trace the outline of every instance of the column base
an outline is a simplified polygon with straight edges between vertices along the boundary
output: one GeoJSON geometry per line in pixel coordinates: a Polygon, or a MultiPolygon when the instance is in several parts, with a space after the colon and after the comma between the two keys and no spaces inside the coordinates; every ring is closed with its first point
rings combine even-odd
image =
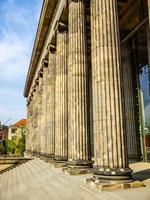
{"type": "Polygon", "coordinates": [[[112,191],[128,189],[134,188],[145,187],[144,183],[140,181],[132,180],[134,179],[122,180],[117,180],[118,177],[116,177],[116,181],[105,182],[102,178],[102,180],[93,178],[89,179],[86,179],[86,184],[91,187],[92,187],[101,191],[112,191]]]}
{"type": "Polygon", "coordinates": [[[30,150],[26,150],[24,153],[24,156],[27,157],[34,157],[34,152],[30,150]]]}
{"type": "Polygon", "coordinates": [[[51,163],[53,167],[58,168],[62,168],[67,166],[66,161],[62,161],[58,160],[60,161],[56,160],[52,160],[54,161],[51,163]]]}
{"type": "Polygon", "coordinates": [[[45,161],[46,162],[50,163],[51,164],[54,160],[54,154],[44,154],[46,155],[42,155],[41,159],[45,161]]]}
{"type": "Polygon", "coordinates": [[[40,158],[41,154],[40,152],[34,152],[33,155],[34,156],[38,158],[40,158]]]}
{"type": "Polygon", "coordinates": [[[31,157],[29,150],[26,150],[24,153],[24,157],[31,157]]]}
{"type": "Polygon", "coordinates": [[[67,163],[67,167],[62,170],[67,174],[72,175],[76,176],[75,175],[91,174],[92,173],[92,169],[93,163],[92,161],[68,161],[67,163]]]}
{"type": "Polygon", "coordinates": [[[97,166],[99,167],[94,166],[93,170],[93,174],[98,177],[98,176],[102,176],[104,179],[104,176],[106,180],[108,176],[113,177],[122,177],[120,176],[127,178],[125,177],[130,177],[131,179],[131,175],[133,171],[133,170],[129,168],[113,167],[114,168],[106,167],[101,167],[97,166]]]}
{"type": "Polygon", "coordinates": [[[67,156],[59,156],[55,155],[54,160],[59,162],[63,161],[64,162],[65,161],[66,163],[68,159],[67,156]]]}
{"type": "Polygon", "coordinates": [[[67,157],[63,156],[65,157],[59,156],[54,156],[53,161],[51,163],[52,166],[56,168],[59,168],[66,167],[67,157]]]}

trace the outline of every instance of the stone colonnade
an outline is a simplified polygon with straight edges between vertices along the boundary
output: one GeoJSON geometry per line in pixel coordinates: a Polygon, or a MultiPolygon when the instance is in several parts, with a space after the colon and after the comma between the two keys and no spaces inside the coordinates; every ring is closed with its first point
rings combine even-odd
{"type": "Polygon", "coordinates": [[[129,149],[129,155],[136,157],[138,153],[136,137],[133,100],[132,81],[128,49],[127,45],[120,47],[119,25],[118,21],[117,4],[116,0],[90,0],[91,18],[91,59],[92,65],[91,70],[92,88],[92,135],[88,129],[90,123],[88,115],[90,109],[88,106],[88,82],[89,80],[87,43],[85,1],[81,0],[68,0],[68,25],[58,21],[55,30],[56,44],[49,44],[48,49],[48,55],[46,59],[46,64],[42,64],[36,83],[35,90],[28,99],[28,130],[26,148],[27,151],[33,151],[48,156],[57,160],[67,161],[68,165],[91,165],[91,159],[90,151],[91,144],[91,140],[90,136],[93,135],[94,141],[94,163],[93,171],[96,176],[129,176],[132,171],[128,165],[127,149],[129,149]]]}

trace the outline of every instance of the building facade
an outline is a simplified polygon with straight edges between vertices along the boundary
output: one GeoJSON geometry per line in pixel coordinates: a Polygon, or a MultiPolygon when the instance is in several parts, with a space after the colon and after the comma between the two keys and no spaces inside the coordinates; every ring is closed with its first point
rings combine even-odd
{"type": "Polygon", "coordinates": [[[142,67],[149,63],[149,21],[150,1],[118,0],[44,0],[40,18],[31,60],[25,86],[24,95],[27,99],[27,109],[28,131],[26,145],[26,152],[50,157],[56,160],[62,161],[66,161],[68,165],[83,166],[90,166],[94,159],[93,172],[95,176],[108,178],[116,176],[128,177],[132,172],[128,164],[129,160],[137,160],[141,159],[140,134],[140,112],[139,103],[140,99],[139,90],[140,86],[139,79],[139,73],[142,67]]]}
{"type": "Polygon", "coordinates": [[[27,121],[26,119],[22,119],[20,120],[14,124],[9,126],[8,133],[8,139],[11,140],[14,138],[18,138],[22,137],[23,133],[24,134],[26,135],[27,129],[26,124],[27,126],[27,121]]]}

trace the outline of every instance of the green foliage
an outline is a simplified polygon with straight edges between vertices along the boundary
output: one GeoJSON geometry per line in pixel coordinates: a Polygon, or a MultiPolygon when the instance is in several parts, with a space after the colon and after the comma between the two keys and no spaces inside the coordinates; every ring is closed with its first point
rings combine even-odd
{"type": "Polygon", "coordinates": [[[7,145],[8,153],[14,154],[15,153],[16,145],[16,138],[11,139],[13,140],[7,140],[7,145]]]}
{"type": "Polygon", "coordinates": [[[3,141],[5,140],[1,141],[0,146],[0,155],[4,155],[7,154],[7,145],[5,141],[3,141]]]}
{"type": "Polygon", "coordinates": [[[18,155],[23,155],[23,153],[25,150],[25,135],[22,135],[22,137],[17,139],[16,140],[16,145],[15,154],[18,155]]]}
{"type": "Polygon", "coordinates": [[[14,154],[18,156],[23,156],[23,154],[25,150],[25,137],[26,129],[23,127],[19,129],[19,136],[11,138],[13,139],[11,140],[7,140],[7,145],[8,153],[10,154],[14,154]]]}

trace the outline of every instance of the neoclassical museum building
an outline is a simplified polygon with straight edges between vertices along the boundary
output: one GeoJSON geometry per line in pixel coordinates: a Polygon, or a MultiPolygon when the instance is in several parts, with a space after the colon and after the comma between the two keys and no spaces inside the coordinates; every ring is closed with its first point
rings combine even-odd
{"type": "Polygon", "coordinates": [[[142,90],[141,74],[145,72],[149,73],[150,51],[149,15],[150,11],[150,0],[44,0],[40,17],[24,91],[24,95],[27,99],[27,107],[28,133],[26,139],[26,154],[31,155],[44,157],[51,160],[65,164],[70,171],[75,169],[80,171],[91,168],[93,172],[93,180],[98,178],[107,180],[119,178],[123,180],[128,180],[132,173],[132,169],[129,168],[129,163],[144,159],[148,159],[148,154],[145,139],[143,132],[145,128],[144,120],[144,96],[142,90]]]}

